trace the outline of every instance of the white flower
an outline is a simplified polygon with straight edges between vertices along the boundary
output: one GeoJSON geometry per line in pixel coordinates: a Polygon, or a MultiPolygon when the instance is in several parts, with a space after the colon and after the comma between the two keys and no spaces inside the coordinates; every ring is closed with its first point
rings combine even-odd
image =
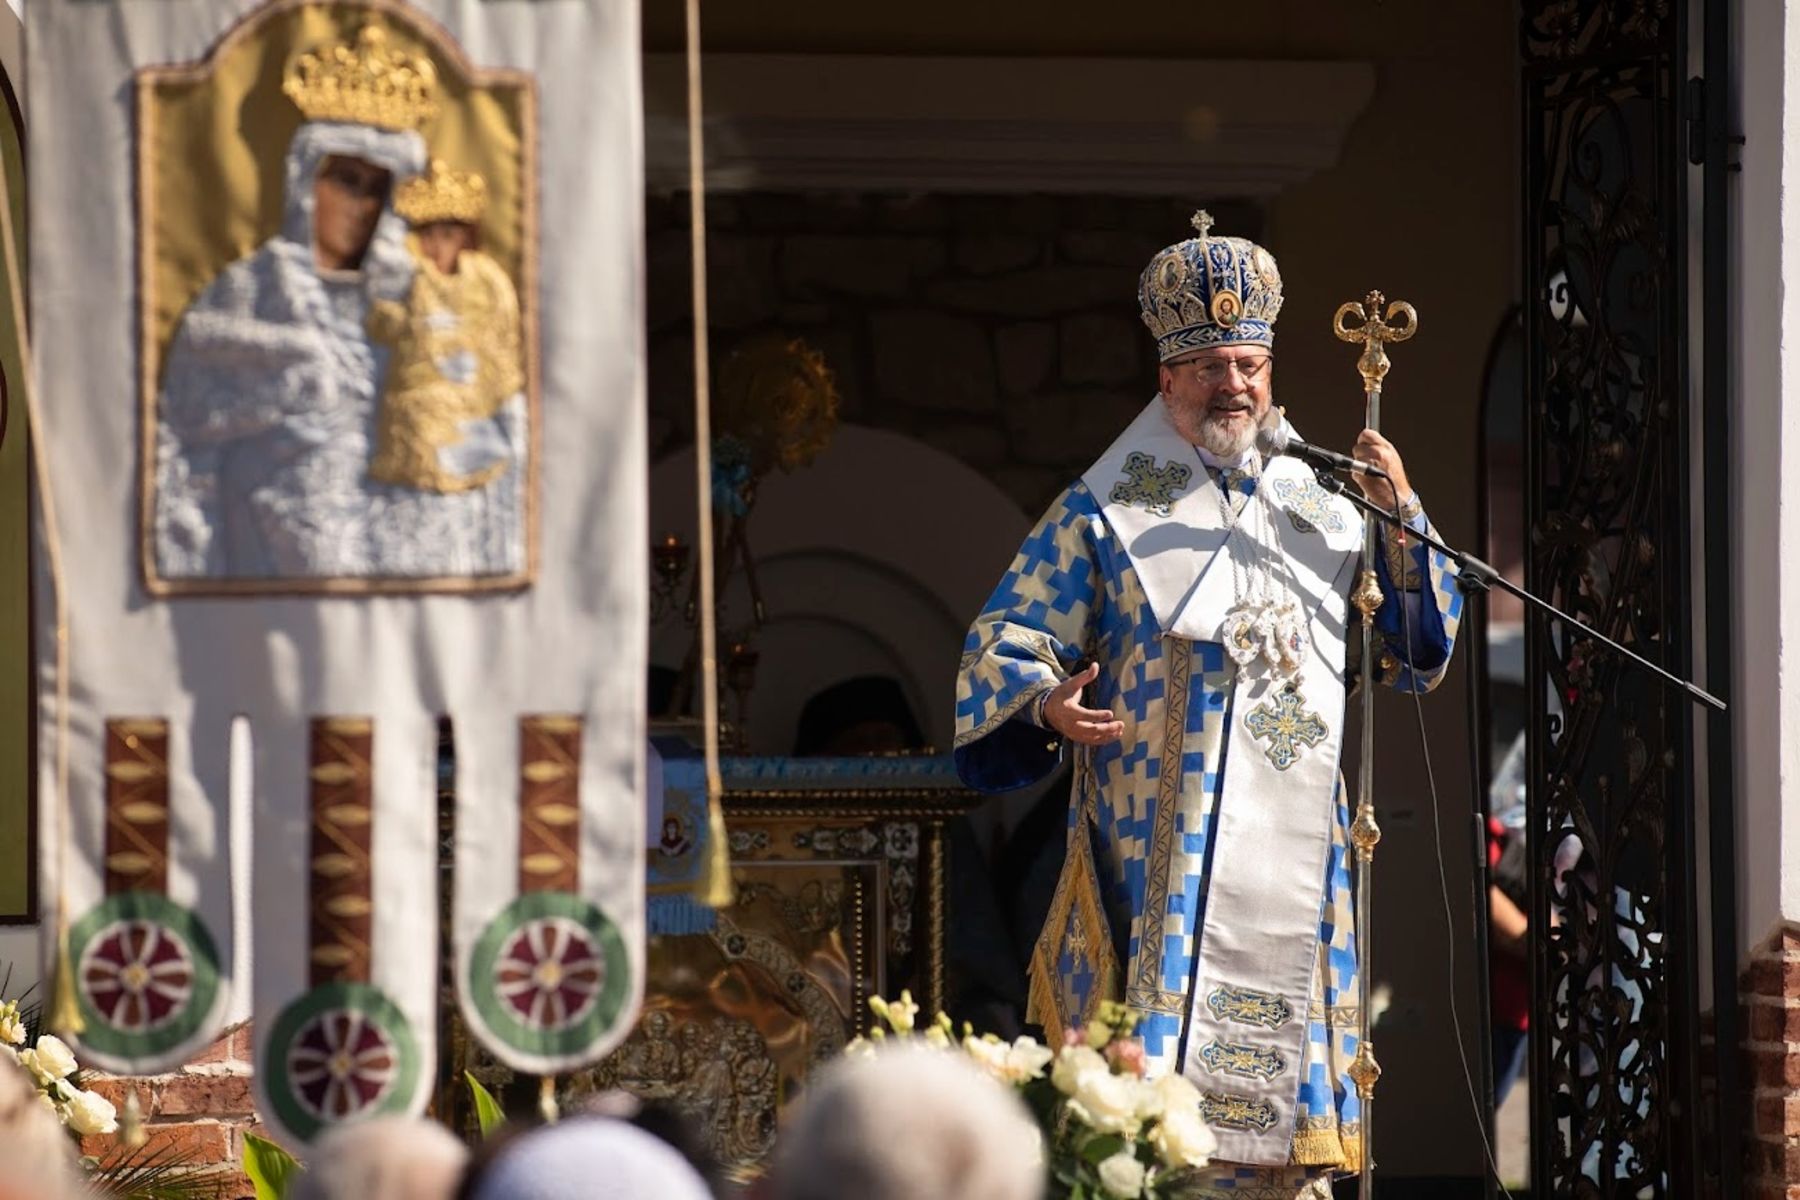
{"type": "Polygon", "coordinates": [[[1165,1110],[1172,1110],[1184,1108],[1193,1109],[1197,1114],[1201,1099],[1199,1091],[1191,1081],[1179,1074],[1168,1074],[1157,1079],[1153,1085],[1161,1097],[1165,1110]]]}
{"type": "Polygon", "coordinates": [[[1021,1036],[1010,1045],[991,1037],[977,1038],[971,1036],[964,1039],[964,1049],[986,1072],[1001,1082],[1016,1085],[1041,1077],[1054,1054],[1035,1039],[1021,1036]]]}
{"type": "Polygon", "coordinates": [[[119,1127],[118,1114],[111,1101],[97,1092],[76,1092],[67,1105],[69,1128],[84,1136],[91,1133],[111,1133],[119,1127]]]}
{"type": "Polygon", "coordinates": [[[19,1016],[16,1001],[10,1001],[0,1006],[0,1045],[8,1047],[22,1045],[25,1039],[25,1031],[23,1023],[19,1016]]]}
{"type": "Polygon", "coordinates": [[[1007,1062],[1008,1082],[1021,1083],[1042,1077],[1055,1056],[1051,1049],[1031,1037],[1019,1036],[1008,1050],[1007,1062]]]}
{"type": "Polygon", "coordinates": [[[1076,1076],[1076,1091],[1069,1102],[1069,1109],[1077,1118],[1097,1131],[1130,1135],[1135,1134],[1141,1121],[1140,1112],[1141,1094],[1145,1086],[1134,1076],[1113,1074],[1106,1072],[1085,1071],[1076,1076]]]}
{"type": "Polygon", "coordinates": [[[1129,1151],[1121,1151],[1099,1163],[1097,1170],[1099,1182],[1108,1195],[1128,1200],[1135,1200],[1142,1195],[1146,1176],[1146,1168],[1129,1151]]]}
{"type": "Polygon", "coordinates": [[[1162,1092],[1151,1083],[1127,1072],[1120,1077],[1134,1081],[1134,1089],[1137,1100],[1137,1114],[1140,1119],[1148,1121],[1160,1117],[1164,1110],[1164,1097],[1162,1092]]]}
{"type": "Polygon", "coordinates": [[[1200,1116],[1197,1108],[1169,1107],[1147,1138],[1167,1165],[1178,1168],[1196,1168],[1205,1166],[1216,1149],[1216,1139],[1200,1116]]]}
{"type": "Polygon", "coordinates": [[[1063,1049],[1057,1056],[1051,1074],[1053,1084],[1066,1095],[1074,1095],[1077,1090],[1077,1080],[1081,1075],[1091,1072],[1110,1073],[1109,1066],[1098,1052],[1083,1045],[1063,1049]]]}
{"type": "Polygon", "coordinates": [[[21,1053],[21,1060],[43,1084],[62,1079],[72,1074],[79,1067],[75,1057],[66,1044],[53,1035],[46,1034],[39,1037],[34,1049],[21,1053]]]}
{"type": "Polygon", "coordinates": [[[925,1030],[923,1037],[927,1044],[938,1049],[949,1049],[952,1043],[950,1035],[941,1025],[934,1024],[925,1030]]]}

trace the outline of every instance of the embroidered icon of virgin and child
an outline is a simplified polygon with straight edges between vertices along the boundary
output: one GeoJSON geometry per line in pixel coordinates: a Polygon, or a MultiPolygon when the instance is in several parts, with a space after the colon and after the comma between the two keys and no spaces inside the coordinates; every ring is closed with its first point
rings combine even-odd
{"type": "Polygon", "coordinates": [[[152,592],[400,592],[518,587],[530,580],[534,324],[515,283],[530,270],[529,81],[477,81],[446,40],[395,20],[389,10],[305,5],[248,37],[227,36],[202,67],[147,73],[138,86],[142,125],[140,213],[146,303],[144,577],[152,592]],[[204,146],[188,125],[203,106],[239,137],[204,146]],[[293,127],[277,177],[254,131],[293,127]],[[196,260],[223,258],[233,238],[249,247],[207,279],[196,260]],[[223,198],[183,179],[189,164],[225,183],[223,198]],[[278,224],[268,233],[269,202],[279,186],[278,224]]]}

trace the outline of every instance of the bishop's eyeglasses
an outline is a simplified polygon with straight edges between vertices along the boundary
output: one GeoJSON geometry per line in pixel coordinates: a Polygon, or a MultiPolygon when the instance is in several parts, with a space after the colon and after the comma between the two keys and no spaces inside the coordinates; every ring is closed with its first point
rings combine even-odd
{"type": "Polygon", "coordinates": [[[1246,383],[1253,383],[1263,376],[1272,362],[1272,356],[1265,355],[1236,358],[1193,358],[1178,360],[1165,364],[1172,370],[1192,369],[1197,382],[1209,387],[1216,386],[1224,382],[1234,367],[1246,383]]]}

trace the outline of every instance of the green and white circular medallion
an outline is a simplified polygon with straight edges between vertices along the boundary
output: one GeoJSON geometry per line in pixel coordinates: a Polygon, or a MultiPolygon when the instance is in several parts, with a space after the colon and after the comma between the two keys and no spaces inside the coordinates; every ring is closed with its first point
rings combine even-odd
{"type": "Polygon", "coordinates": [[[491,921],[475,944],[469,963],[468,992],[490,1033],[521,1054],[555,1058],[579,1054],[613,1030],[630,991],[629,958],[619,927],[589,900],[564,892],[534,892],[519,896],[491,921]]]}
{"type": "Polygon", "coordinates": [[[262,1051],[267,1095],[286,1129],[308,1142],[325,1127],[374,1116],[406,1112],[412,1102],[421,1066],[417,1043],[402,1012],[380,989],[365,983],[338,982],[314,988],[283,1009],[262,1051]]]}
{"type": "Polygon", "coordinates": [[[82,1036],[83,1045],[123,1060],[158,1055],[194,1036],[213,1009],[219,986],[217,951],[198,916],[159,893],[133,891],[110,895],[76,922],[70,932],[70,954],[75,966],[77,998],[87,1027],[82,1036]]]}

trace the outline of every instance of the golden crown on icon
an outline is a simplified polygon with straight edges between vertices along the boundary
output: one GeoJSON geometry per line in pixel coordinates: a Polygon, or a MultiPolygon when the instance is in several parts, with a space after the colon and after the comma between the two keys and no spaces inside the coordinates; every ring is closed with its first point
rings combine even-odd
{"type": "Polygon", "coordinates": [[[442,160],[433,159],[426,174],[408,179],[395,190],[394,210],[412,225],[419,226],[442,221],[479,223],[485,209],[485,182],[478,173],[452,171],[442,160]]]}
{"type": "Polygon", "coordinates": [[[390,47],[384,29],[366,25],[357,35],[354,46],[327,42],[295,57],[286,68],[282,91],[296,104],[307,121],[334,121],[376,126],[394,130],[414,130],[439,112],[435,98],[436,72],[428,59],[390,47]]]}

